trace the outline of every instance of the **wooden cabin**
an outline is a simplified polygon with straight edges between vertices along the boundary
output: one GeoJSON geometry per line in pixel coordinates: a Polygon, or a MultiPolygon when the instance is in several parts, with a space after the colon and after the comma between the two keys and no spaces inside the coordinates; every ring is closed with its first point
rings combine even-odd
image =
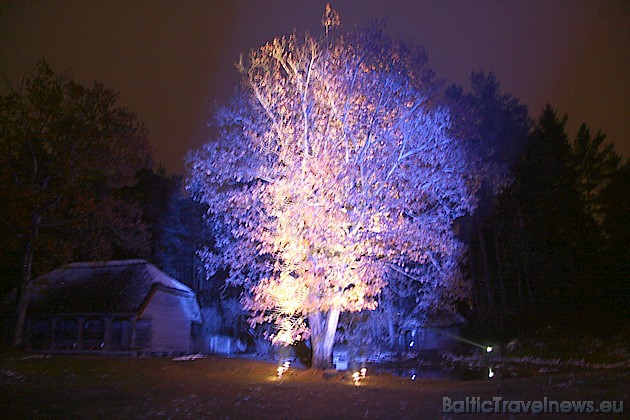
{"type": "Polygon", "coordinates": [[[73,263],[58,268],[33,280],[28,287],[27,322],[25,332],[26,343],[34,349],[58,352],[91,352],[111,354],[181,354],[193,351],[193,325],[202,323],[200,311],[195,292],[185,285],[169,276],[145,260],[123,260],[119,261],[73,263]]]}

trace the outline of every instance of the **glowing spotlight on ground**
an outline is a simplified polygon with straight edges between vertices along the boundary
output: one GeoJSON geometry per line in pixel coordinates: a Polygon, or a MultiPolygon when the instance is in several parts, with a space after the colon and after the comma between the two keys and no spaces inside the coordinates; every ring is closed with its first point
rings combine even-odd
{"type": "Polygon", "coordinates": [[[365,378],[367,372],[367,368],[364,367],[360,369],[361,379],[365,378]]]}
{"type": "Polygon", "coordinates": [[[486,352],[489,353],[493,351],[493,347],[491,346],[487,346],[486,348],[486,352]]]}
{"type": "Polygon", "coordinates": [[[290,365],[290,361],[285,361],[281,367],[280,365],[277,369],[277,377],[280,378],[281,378],[284,373],[289,370],[290,365]]]}

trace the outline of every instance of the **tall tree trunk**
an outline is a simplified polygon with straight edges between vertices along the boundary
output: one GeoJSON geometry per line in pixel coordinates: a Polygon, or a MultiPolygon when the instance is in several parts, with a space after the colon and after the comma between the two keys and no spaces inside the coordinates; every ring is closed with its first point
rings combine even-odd
{"type": "Polygon", "coordinates": [[[531,282],[529,266],[528,262],[526,261],[524,265],[524,269],[525,281],[526,289],[529,300],[530,313],[533,317],[534,313],[534,298],[533,296],[531,282]]]}
{"type": "Polygon", "coordinates": [[[38,236],[39,230],[41,223],[41,214],[35,213],[32,220],[31,231],[26,243],[23,263],[22,282],[18,291],[17,304],[17,316],[14,329],[13,346],[20,346],[23,341],[23,331],[26,319],[27,299],[27,290],[32,274],[32,268],[35,243],[38,236]]]}
{"type": "Polygon", "coordinates": [[[525,222],[523,214],[520,208],[517,208],[518,226],[518,230],[520,234],[521,252],[521,259],[525,288],[529,304],[530,315],[534,316],[534,298],[532,290],[530,271],[531,252],[530,242],[525,230],[525,222]]]}
{"type": "Polygon", "coordinates": [[[494,300],[494,291],[492,285],[490,274],[489,264],[486,246],[485,238],[482,227],[481,222],[478,215],[475,215],[478,240],[479,240],[479,245],[483,271],[483,281],[485,286],[486,298],[486,308],[491,308],[493,304],[494,300]]]}
{"type": "Polygon", "coordinates": [[[516,285],[517,283],[517,291],[518,295],[519,307],[522,310],[525,306],[525,301],[523,287],[524,278],[522,275],[518,275],[517,278],[516,285]]]}
{"type": "Polygon", "coordinates": [[[501,300],[501,306],[503,313],[508,306],[507,301],[506,289],[503,275],[503,271],[501,253],[499,248],[498,233],[496,227],[494,223],[492,223],[492,228],[494,248],[496,265],[497,269],[497,280],[499,288],[501,300]]]}
{"type": "Polygon", "coordinates": [[[390,314],[388,314],[387,317],[388,332],[389,338],[389,345],[392,350],[396,349],[396,338],[394,322],[393,316],[390,314]]]}
{"type": "Polygon", "coordinates": [[[331,308],[327,314],[320,313],[310,314],[309,319],[313,357],[312,367],[315,369],[327,369],[331,367],[333,346],[340,313],[340,308],[331,308]]]}

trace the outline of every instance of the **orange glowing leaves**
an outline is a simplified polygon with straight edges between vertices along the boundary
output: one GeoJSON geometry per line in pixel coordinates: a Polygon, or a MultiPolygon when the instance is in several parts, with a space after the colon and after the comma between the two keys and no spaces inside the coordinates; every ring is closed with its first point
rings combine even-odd
{"type": "MultiPolygon", "coordinates": [[[[435,106],[425,57],[370,30],[356,31],[322,42],[309,36],[280,38],[253,52],[248,62],[239,63],[244,85],[231,104],[221,109],[214,120],[220,136],[191,158],[192,176],[188,186],[195,197],[209,205],[208,220],[218,234],[215,250],[201,252],[210,267],[230,267],[230,282],[245,286],[248,293],[245,302],[255,322],[276,322],[274,341],[288,343],[307,335],[306,318],[313,313],[356,311],[376,308],[376,298],[395,269],[426,282],[436,274],[424,268],[428,264],[439,264],[442,271],[449,270],[460,249],[451,229],[454,220],[474,207],[474,192],[466,182],[467,164],[455,141],[448,137],[449,114],[435,106]]],[[[449,276],[431,280],[439,284],[449,276]]]]}

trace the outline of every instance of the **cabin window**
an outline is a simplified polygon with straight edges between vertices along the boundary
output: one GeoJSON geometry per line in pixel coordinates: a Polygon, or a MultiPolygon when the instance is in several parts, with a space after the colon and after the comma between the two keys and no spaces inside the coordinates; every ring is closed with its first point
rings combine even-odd
{"type": "Polygon", "coordinates": [[[83,339],[86,340],[103,341],[105,332],[105,324],[103,320],[99,318],[89,318],[84,322],[83,329],[83,339]]]}
{"type": "Polygon", "coordinates": [[[30,327],[30,331],[29,340],[31,346],[36,349],[42,349],[48,346],[50,326],[47,320],[38,319],[33,322],[30,327]]]}
{"type": "Polygon", "coordinates": [[[138,320],[136,324],[136,338],[135,343],[137,348],[149,348],[151,343],[151,320],[142,319],[144,320],[138,320]]]}
{"type": "Polygon", "coordinates": [[[112,347],[115,349],[129,349],[131,345],[131,334],[132,330],[131,326],[131,322],[129,319],[121,318],[117,318],[112,321],[111,328],[111,333],[112,347]]]}
{"type": "Polygon", "coordinates": [[[60,320],[57,325],[56,332],[56,339],[63,341],[69,341],[76,340],[78,328],[76,319],[69,318],[65,318],[60,320]]]}

